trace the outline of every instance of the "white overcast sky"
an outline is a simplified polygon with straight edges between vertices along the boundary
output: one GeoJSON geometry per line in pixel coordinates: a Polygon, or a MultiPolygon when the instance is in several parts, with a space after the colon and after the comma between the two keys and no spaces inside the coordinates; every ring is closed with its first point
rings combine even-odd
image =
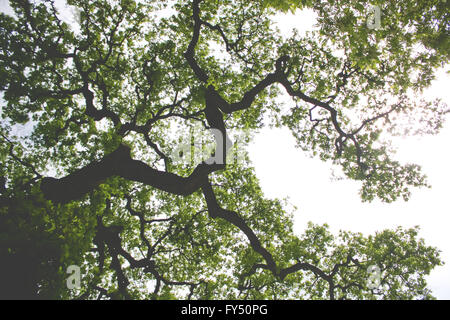
{"type": "MultiPolygon", "coordinates": [[[[421,229],[420,236],[426,240],[426,244],[438,247],[442,252],[441,257],[447,265],[435,269],[428,278],[430,287],[437,299],[450,299],[450,232],[449,227],[450,217],[448,184],[450,180],[450,152],[449,148],[450,134],[450,118],[441,132],[434,136],[403,138],[396,139],[394,144],[398,147],[397,159],[421,165],[433,189],[414,189],[409,202],[400,201],[390,204],[384,204],[380,202],[362,203],[358,195],[359,183],[347,180],[335,181],[331,180],[331,165],[316,159],[307,158],[295,145],[294,139],[287,129],[264,129],[258,134],[249,148],[250,156],[254,164],[258,178],[267,197],[289,198],[291,203],[298,208],[295,215],[295,231],[300,235],[309,220],[318,224],[328,223],[333,232],[340,230],[348,230],[368,234],[388,228],[402,226],[406,228],[419,225],[421,229]]],[[[314,14],[310,11],[300,13],[280,15],[276,20],[283,34],[289,34],[291,29],[295,28],[302,32],[311,28],[314,23],[314,14]]],[[[438,74],[438,79],[426,93],[427,97],[440,97],[450,105],[449,76],[442,69],[438,74]]],[[[7,1],[0,0],[0,11],[7,11],[7,1]]],[[[68,20],[72,19],[72,12],[65,9],[62,15],[68,20]]]]}
{"type": "MultiPolygon", "coordinates": [[[[419,225],[421,229],[420,236],[425,239],[426,244],[434,246],[442,250],[441,258],[447,265],[434,269],[428,279],[429,286],[438,299],[450,299],[450,195],[448,186],[450,181],[450,116],[438,135],[418,137],[398,138],[394,140],[393,145],[398,147],[396,157],[399,161],[420,164],[427,175],[432,188],[413,189],[411,199],[407,202],[400,200],[394,203],[387,204],[376,201],[369,203],[362,203],[358,194],[360,183],[348,180],[335,181],[331,180],[332,166],[318,159],[310,159],[299,149],[295,149],[295,140],[288,129],[265,129],[257,135],[250,148],[249,152],[265,195],[271,198],[282,198],[289,197],[290,202],[298,208],[295,214],[295,232],[300,235],[309,221],[319,224],[327,223],[334,233],[343,230],[372,234],[387,228],[391,229],[400,226],[407,228],[419,225]]],[[[314,22],[314,13],[310,11],[303,13],[280,15],[276,20],[283,34],[289,34],[293,26],[300,31],[310,29],[314,22]]],[[[440,98],[450,105],[449,76],[445,71],[449,71],[448,65],[445,70],[440,70],[432,86],[424,95],[429,98],[440,98]]]]}

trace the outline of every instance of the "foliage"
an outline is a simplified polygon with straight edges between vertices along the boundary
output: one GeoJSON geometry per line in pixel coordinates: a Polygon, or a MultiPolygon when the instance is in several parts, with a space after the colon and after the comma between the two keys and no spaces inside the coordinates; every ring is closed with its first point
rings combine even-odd
{"type": "Polygon", "coordinates": [[[1,279],[9,288],[20,282],[13,295],[29,298],[64,298],[161,299],[192,298],[268,299],[293,298],[316,299],[397,299],[432,298],[424,277],[441,262],[438,251],[418,239],[418,229],[382,231],[371,237],[345,232],[334,237],[325,226],[309,225],[302,236],[293,234],[293,212],[284,201],[265,198],[248,158],[238,163],[174,163],[170,156],[195,124],[219,130],[225,138],[234,130],[256,131],[269,123],[290,128],[300,149],[323,160],[332,160],[348,178],[361,181],[361,200],[368,201],[378,198],[387,202],[409,198],[413,187],[428,186],[418,165],[400,163],[393,158],[386,134],[437,133],[448,111],[441,101],[424,101],[417,98],[430,83],[437,68],[449,61],[447,1],[374,1],[382,10],[382,28],[368,29],[366,2],[266,0],[262,1],[200,0],[185,1],[67,0],[77,19],[71,24],[64,22],[53,1],[11,0],[14,15],[0,14],[0,89],[2,93],[0,151],[0,258],[7,262],[1,279]],[[305,9],[315,10],[319,18],[317,31],[283,37],[270,20],[275,13],[305,9]],[[65,287],[66,269],[71,263],[82,266],[82,288],[71,292],[65,287]],[[380,287],[372,289],[367,286],[368,268],[374,264],[382,270],[380,287]],[[283,107],[277,99],[284,94],[293,101],[283,107]],[[20,277],[31,268],[30,278],[20,277]]]}

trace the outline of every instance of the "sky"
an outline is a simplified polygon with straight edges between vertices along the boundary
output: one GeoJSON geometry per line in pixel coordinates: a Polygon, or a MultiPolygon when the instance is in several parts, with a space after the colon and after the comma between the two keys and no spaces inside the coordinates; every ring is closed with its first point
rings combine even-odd
{"type": "MultiPolygon", "coordinates": [[[[393,146],[397,147],[396,159],[405,163],[415,163],[421,165],[432,188],[413,189],[411,199],[407,202],[400,200],[390,204],[374,201],[370,203],[362,203],[359,196],[360,183],[348,179],[337,181],[332,179],[332,165],[317,158],[310,159],[299,149],[295,148],[295,140],[288,129],[263,129],[255,138],[249,148],[249,153],[265,195],[270,198],[283,198],[288,197],[290,202],[298,208],[294,216],[294,230],[299,236],[310,221],[316,224],[327,223],[335,234],[340,230],[359,232],[368,235],[386,229],[393,229],[399,226],[406,228],[421,226],[419,236],[425,239],[425,244],[437,247],[442,251],[441,258],[446,264],[433,270],[428,279],[429,287],[438,299],[450,299],[450,195],[449,191],[450,171],[450,117],[448,117],[441,132],[433,136],[393,138],[393,146]]],[[[314,22],[314,12],[307,11],[302,13],[279,15],[275,20],[283,34],[289,34],[293,27],[301,31],[310,30],[314,22]]],[[[450,70],[448,66],[437,73],[437,79],[424,94],[425,98],[440,98],[450,106],[450,94],[449,90],[450,76],[444,72],[450,70]]]]}
{"type": "MultiPolygon", "coordinates": [[[[294,231],[300,235],[309,221],[318,224],[327,223],[332,231],[345,230],[363,233],[367,235],[387,228],[391,229],[401,226],[407,228],[419,225],[421,229],[419,235],[425,239],[427,245],[434,246],[442,250],[441,257],[447,264],[434,269],[428,279],[429,286],[438,299],[450,299],[450,233],[448,229],[450,224],[450,212],[448,184],[450,180],[450,117],[440,133],[434,136],[399,138],[395,139],[393,145],[398,147],[396,156],[398,160],[420,164],[428,177],[431,189],[413,189],[411,198],[407,203],[402,200],[387,205],[376,200],[371,203],[362,203],[358,195],[359,183],[347,180],[336,181],[331,179],[332,166],[317,159],[308,158],[300,149],[296,149],[294,139],[287,129],[263,129],[250,144],[249,153],[264,192],[268,198],[288,198],[297,208],[294,218],[294,231]]],[[[283,34],[289,34],[292,28],[298,29],[301,33],[313,27],[315,14],[309,10],[301,13],[280,15],[275,19],[283,34]]],[[[438,71],[437,79],[426,93],[426,97],[440,97],[450,105],[449,81],[450,77],[445,71],[449,69],[447,65],[447,69],[438,71]]],[[[6,0],[0,0],[0,11],[6,10],[6,0]]],[[[73,15],[70,11],[64,11],[63,15],[68,19],[73,15]]]]}

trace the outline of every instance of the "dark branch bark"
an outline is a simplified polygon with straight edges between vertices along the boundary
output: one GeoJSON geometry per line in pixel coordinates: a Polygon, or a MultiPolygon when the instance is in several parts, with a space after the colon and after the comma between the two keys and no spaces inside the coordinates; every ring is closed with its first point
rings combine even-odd
{"type": "Polygon", "coordinates": [[[276,264],[271,254],[262,246],[260,241],[252,229],[248,225],[243,218],[239,216],[236,212],[228,210],[222,209],[218,203],[211,185],[206,178],[202,186],[203,193],[208,207],[209,215],[213,218],[221,218],[231,223],[240,229],[247,237],[253,249],[260,254],[261,254],[266,261],[268,268],[275,274],[277,275],[276,264]]]}
{"type": "Polygon", "coordinates": [[[224,165],[217,164],[209,165],[203,163],[197,166],[189,177],[181,177],[172,173],[156,170],[141,161],[132,159],[130,153],[130,148],[122,144],[118,149],[106,156],[100,161],[79,169],[65,177],[58,179],[47,177],[42,179],[41,188],[46,198],[55,202],[64,203],[81,198],[85,194],[93,190],[106,179],[112,176],[119,176],[132,181],[140,182],[153,187],[173,194],[185,196],[191,194],[200,188],[202,179],[211,172],[222,169],[224,165]]]}

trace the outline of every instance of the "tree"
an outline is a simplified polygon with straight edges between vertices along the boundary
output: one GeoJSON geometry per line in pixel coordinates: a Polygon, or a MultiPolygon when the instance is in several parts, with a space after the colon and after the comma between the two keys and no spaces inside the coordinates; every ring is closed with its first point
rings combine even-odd
{"type": "Polygon", "coordinates": [[[373,1],[382,12],[381,28],[368,28],[366,2],[265,0],[261,1],[196,0],[188,1],[107,1],[67,0],[77,10],[78,22],[72,26],[62,21],[53,1],[11,0],[14,16],[1,14],[0,88],[3,94],[1,132],[0,254],[4,265],[2,294],[34,298],[102,298],[125,299],[224,298],[395,299],[432,298],[424,277],[441,262],[438,249],[427,246],[417,235],[418,229],[384,231],[372,236],[342,232],[334,237],[325,226],[310,225],[300,238],[293,233],[292,213],[284,201],[265,198],[247,156],[232,164],[227,157],[233,130],[254,131],[268,125],[289,127],[302,150],[341,167],[346,177],[360,181],[363,201],[409,199],[411,187],[428,186],[419,166],[394,161],[387,134],[437,133],[448,111],[442,102],[418,100],[417,96],[429,85],[437,68],[447,63],[449,55],[447,2],[443,1],[373,1]],[[311,8],[318,14],[318,30],[284,39],[269,20],[277,11],[311,8]],[[209,130],[217,133],[215,151],[198,164],[179,152],[181,164],[172,160],[181,139],[200,126],[205,136],[209,130]],[[72,292],[65,287],[67,266],[74,264],[81,266],[82,287],[72,292]],[[277,97],[288,95],[293,103],[282,107],[277,97]],[[20,126],[26,127],[24,136],[14,136],[11,129],[20,126]],[[21,276],[29,266],[36,270],[28,280],[21,276]]]}

